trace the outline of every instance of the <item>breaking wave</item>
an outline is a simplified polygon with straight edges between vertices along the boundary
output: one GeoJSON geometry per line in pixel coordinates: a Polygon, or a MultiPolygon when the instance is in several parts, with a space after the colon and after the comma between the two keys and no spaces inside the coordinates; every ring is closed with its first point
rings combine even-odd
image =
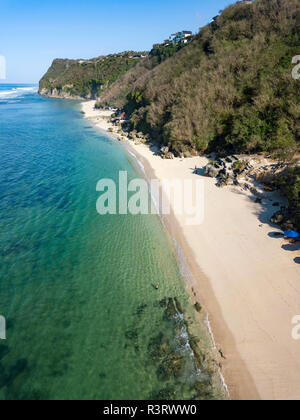
{"type": "Polygon", "coordinates": [[[6,85],[3,88],[6,90],[1,90],[1,85],[0,88],[0,100],[5,100],[18,98],[22,97],[26,95],[33,94],[38,92],[38,88],[37,86],[23,87],[10,87],[6,85]]]}

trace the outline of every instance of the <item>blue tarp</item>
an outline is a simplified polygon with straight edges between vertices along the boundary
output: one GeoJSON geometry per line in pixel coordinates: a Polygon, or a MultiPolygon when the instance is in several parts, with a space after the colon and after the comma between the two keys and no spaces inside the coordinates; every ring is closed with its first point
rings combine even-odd
{"type": "Polygon", "coordinates": [[[299,237],[299,233],[295,231],[285,231],[284,234],[286,236],[289,238],[297,238],[299,237]]]}

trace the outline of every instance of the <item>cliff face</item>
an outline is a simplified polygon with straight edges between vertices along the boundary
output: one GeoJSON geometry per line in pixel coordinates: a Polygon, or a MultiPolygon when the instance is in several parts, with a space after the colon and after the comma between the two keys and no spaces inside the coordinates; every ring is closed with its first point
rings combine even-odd
{"type": "Polygon", "coordinates": [[[99,98],[98,106],[122,106],[130,118],[133,127],[136,131],[147,133],[174,152],[179,154],[191,149],[203,152],[217,151],[230,153],[259,152],[275,153],[283,157],[287,157],[300,150],[300,122],[299,113],[300,81],[292,78],[292,58],[299,55],[300,39],[300,0],[256,0],[252,2],[239,2],[227,8],[207,26],[201,29],[197,35],[188,45],[154,67],[142,62],[119,79],[99,98]]]}
{"type": "Polygon", "coordinates": [[[51,97],[97,99],[97,107],[115,106],[124,109],[130,120],[133,129],[150,135],[173,152],[182,154],[192,149],[201,152],[255,153],[260,152],[274,153],[285,159],[300,150],[300,126],[299,109],[300,81],[292,78],[292,58],[299,55],[300,37],[300,0],[256,0],[252,2],[239,2],[229,7],[216,17],[185,45],[156,45],[149,54],[129,52],[88,60],[55,60],[40,84],[40,93],[51,97]]]}
{"type": "Polygon", "coordinates": [[[134,67],[140,60],[144,59],[147,53],[126,52],[123,53],[95,58],[90,60],[79,60],[55,59],[47,72],[40,81],[39,92],[41,95],[58,98],[89,99],[95,99],[104,91],[116,80],[130,69],[134,67]]]}

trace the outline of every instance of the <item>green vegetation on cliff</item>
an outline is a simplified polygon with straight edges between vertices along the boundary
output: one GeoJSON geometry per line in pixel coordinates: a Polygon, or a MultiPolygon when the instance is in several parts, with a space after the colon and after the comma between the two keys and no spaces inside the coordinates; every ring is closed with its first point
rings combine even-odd
{"type": "Polygon", "coordinates": [[[161,44],[154,45],[148,56],[142,60],[133,68],[120,77],[113,83],[111,87],[104,92],[101,93],[99,100],[96,105],[96,107],[111,106],[115,106],[119,108],[122,108],[126,106],[126,111],[130,113],[134,111],[136,103],[133,103],[133,109],[130,108],[131,100],[131,96],[135,97],[135,88],[137,81],[142,82],[145,76],[162,63],[174,55],[182,49],[187,47],[187,45],[181,42],[178,43],[169,45],[161,44]]]}
{"type": "Polygon", "coordinates": [[[299,149],[300,120],[300,108],[299,104],[300,82],[292,78],[292,58],[300,53],[300,0],[257,0],[252,3],[238,3],[226,9],[208,25],[200,30],[199,34],[188,45],[161,62],[150,56],[115,82],[107,92],[100,96],[98,105],[109,105],[122,106],[127,112],[135,129],[151,134],[157,141],[170,147],[173,151],[177,152],[192,148],[202,151],[252,152],[263,151],[289,156],[299,149]]]}
{"type": "Polygon", "coordinates": [[[144,57],[147,53],[126,52],[119,54],[104,56],[89,60],[70,60],[58,59],[54,60],[51,66],[40,82],[40,93],[45,95],[52,96],[70,97],[93,98],[97,97],[123,74],[136,65],[144,57]]]}
{"type": "MultiPolygon", "coordinates": [[[[238,3],[226,9],[208,25],[200,30],[199,34],[186,46],[177,50],[169,58],[166,53],[163,60],[158,59],[162,46],[157,53],[156,59],[150,56],[115,82],[112,86],[98,101],[98,105],[115,105],[123,108],[130,117],[132,128],[149,134],[161,144],[168,146],[171,151],[179,153],[192,149],[202,152],[243,153],[265,152],[284,159],[289,159],[300,150],[300,80],[293,79],[292,72],[294,65],[291,60],[300,53],[300,0],[257,0],[253,2],[238,3]]],[[[291,220],[296,228],[300,230],[300,168],[295,166],[290,168],[286,174],[279,177],[275,183],[288,198],[288,206],[285,218],[291,220]]]]}
{"type": "MultiPolygon", "coordinates": [[[[98,97],[97,107],[115,106],[125,110],[130,119],[132,129],[150,135],[158,144],[168,146],[173,153],[188,153],[191,149],[198,152],[243,153],[264,152],[287,160],[300,150],[300,80],[292,78],[292,71],[295,66],[292,62],[293,57],[300,55],[300,0],[256,0],[252,2],[239,2],[227,8],[187,43],[155,45],[150,53],[145,57],[137,59],[130,53],[100,58],[88,61],[55,60],[52,66],[40,82],[41,93],[62,96],[98,97]]],[[[289,210],[296,225],[300,230],[300,169],[296,167],[279,179],[278,184],[289,199],[289,210]]]]}

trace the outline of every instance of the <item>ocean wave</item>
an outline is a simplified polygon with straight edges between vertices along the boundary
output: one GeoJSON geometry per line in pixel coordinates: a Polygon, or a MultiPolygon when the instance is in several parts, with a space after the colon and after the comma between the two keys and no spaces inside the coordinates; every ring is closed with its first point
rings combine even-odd
{"type": "Polygon", "coordinates": [[[14,87],[13,89],[0,91],[0,99],[6,99],[15,98],[26,95],[36,93],[38,92],[38,87],[14,87]]]}
{"type": "Polygon", "coordinates": [[[128,149],[129,154],[135,158],[137,162],[144,174],[145,174],[145,168],[143,164],[142,164],[134,153],[129,150],[128,149]]]}
{"type": "Polygon", "coordinates": [[[129,154],[133,156],[133,157],[137,159],[136,155],[132,152],[129,150],[128,149],[129,154]]]}

